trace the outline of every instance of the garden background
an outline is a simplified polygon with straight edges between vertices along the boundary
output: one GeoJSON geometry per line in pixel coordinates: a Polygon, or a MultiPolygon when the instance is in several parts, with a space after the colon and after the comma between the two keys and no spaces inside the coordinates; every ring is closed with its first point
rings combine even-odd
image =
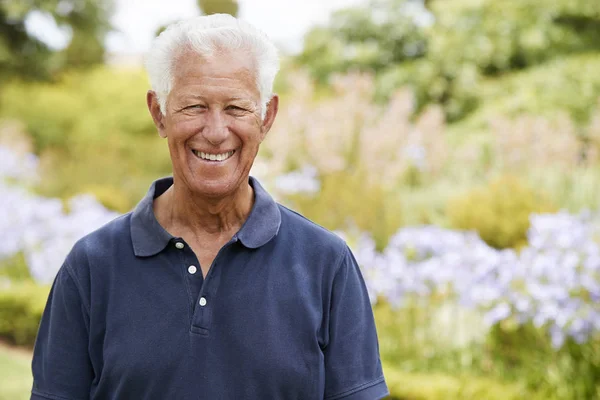
{"type": "MultiPolygon", "coordinates": [[[[459,399],[600,399],[600,0],[367,0],[363,4],[336,11],[326,23],[309,29],[300,52],[284,54],[276,88],[281,97],[280,113],[252,171],[278,200],[344,237],[353,249],[365,276],[376,316],[382,360],[393,399],[416,400],[459,399]]],[[[148,81],[139,64],[115,62],[103,47],[114,3],[98,0],[1,0],[0,5],[0,334],[0,400],[27,399],[31,384],[30,359],[37,328],[54,276],[75,240],[136,205],[154,179],[171,173],[166,143],[160,140],[144,105],[148,81]],[[60,50],[49,46],[26,26],[32,13],[42,14],[69,32],[70,41],[60,50]]],[[[225,12],[242,15],[249,2],[198,0],[198,13],[225,12]]]]}

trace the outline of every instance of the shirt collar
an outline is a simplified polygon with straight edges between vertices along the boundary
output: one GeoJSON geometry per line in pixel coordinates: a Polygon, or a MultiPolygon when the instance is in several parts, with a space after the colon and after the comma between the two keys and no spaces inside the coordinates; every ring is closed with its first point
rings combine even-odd
{"type": "MultiPolygon", "coordinates": [[[[162,251],[174,237],[159,224],[154,214],[153,207],[153,200],[167,190],[173,183],[172,176],[154,181],[147,193],[132,212],[131,223],[131,235],[134,253],[137,256],[146,257],[155,255],[162,251]]],[[[278,205],[254,177],[249,177],[249,184],[253,187],[255,199],[253,207],[247,219],[239,231],[235,236],[240,240],[243,245],[249,248],[259,248],[268,242],[278,233],[281,222],[281,216],[278,205]]]]}

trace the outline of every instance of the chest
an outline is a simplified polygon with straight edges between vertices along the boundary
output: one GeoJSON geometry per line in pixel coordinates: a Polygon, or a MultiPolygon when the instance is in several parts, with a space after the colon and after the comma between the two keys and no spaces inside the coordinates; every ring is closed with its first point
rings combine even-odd
{"type": "MultiPolygon", "coordinates": [[[[198,393],[209,393],[219,387],[221,391],[205,398],[269,398],[304,399],[320,398],[323,357],[320,347],[319,331],[323,322],[321,288],[311,266],[289,260],[286,256],[265,256],[258,252],[249,251],[233,256],[225,250],[218,258],[210,274],[203,282],[199,296],[207,298],[201,306],[181,279],[187,265],[176,256],[167,263],[158,262],[148,268],[164,268],[171,273],[151,282],[161,281],[154,288],[152,297],[145,287],[151,283],[144,278],[129,280],[127,289],[115,291],[128,293],[126,308],[130,311],[127,318],[110,318],[105,328],[103,341],[107,346],[101,356],[104,364],[102,375],[108,380],[118,379],[143,388],[145,382],[161,382],[161,387],[177,387],[179,381],[194,386],[198,393]],[[256,384],[268,376],[268,385],[256,384]]],[[[194,251],[201,263],[214,260],[218,251],[206,252],[199,249],[194,251]]],[[[107,315],[115,315],[119,310],[110,306],[125,308],[124,302],[114,301],[109,303],[107,315]]],[[[174,393],[170,398],[185,398],[174,393]]]]}

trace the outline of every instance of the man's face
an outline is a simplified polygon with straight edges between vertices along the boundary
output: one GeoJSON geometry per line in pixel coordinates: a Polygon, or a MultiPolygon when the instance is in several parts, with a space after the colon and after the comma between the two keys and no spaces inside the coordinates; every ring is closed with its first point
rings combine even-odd
{"type": "Polygon", "coordinates": [[[148,93],[148,105],[161,136],[167,138],[176,182],[182,182],[191,192],[211,197],[221,197],[232,193],[243,184],[247,184],[248,174],[261,144],[272,124],[277,111],[278,101],[276,96],[270,101],[265,119],[261,121],[260,96],[256,83],[256,74],[252,59],[246,52],[216,54],[208,58],[203,58],[192,52],[185,52],[175,62],[173,87],[168,97],[165,116],[161,114],[153,91],[148,93]]]}

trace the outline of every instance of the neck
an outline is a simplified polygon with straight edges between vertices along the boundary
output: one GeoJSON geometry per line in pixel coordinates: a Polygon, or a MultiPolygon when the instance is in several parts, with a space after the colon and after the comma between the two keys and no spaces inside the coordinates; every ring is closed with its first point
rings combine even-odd
{"type": "Polygon", "coordinates": [[[224,235],[229,238],[238,231],[246,220],[251,211],[254,201],[254,195],[252,187],[248,184],[243,184],[231,194],[221,198],[211,198],[199,195],[190,191],[185,185],[174,181],[173,185],[164,193],[155,200],[155,212],[158,222],[169,232],[175,236],[183,236],[191,235],[196,238],[211,236],[220,236],[224,235]]]}

